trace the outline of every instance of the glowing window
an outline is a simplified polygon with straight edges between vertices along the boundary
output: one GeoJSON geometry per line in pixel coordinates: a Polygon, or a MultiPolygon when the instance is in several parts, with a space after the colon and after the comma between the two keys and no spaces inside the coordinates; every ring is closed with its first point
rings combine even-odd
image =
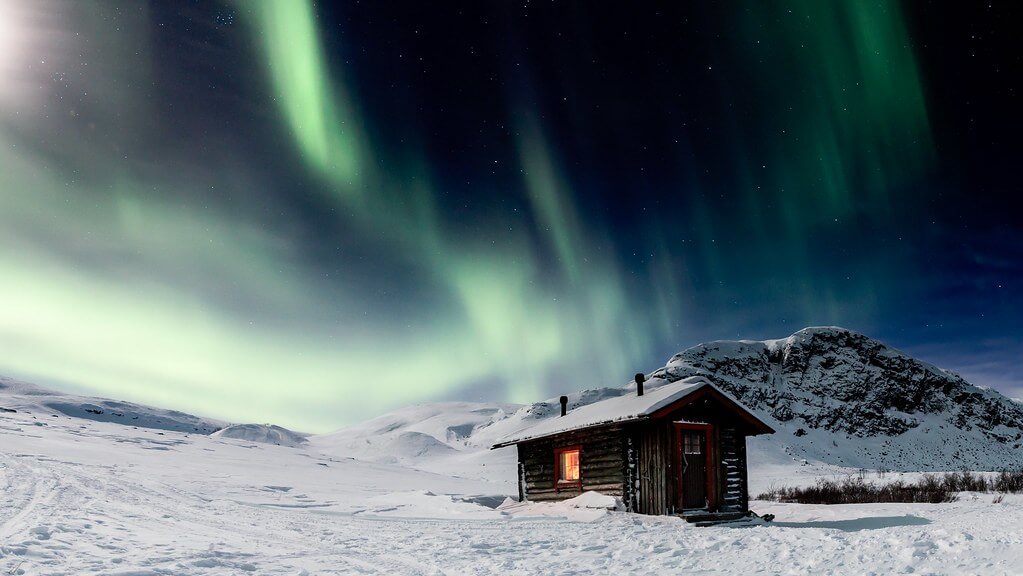
{"type": "Polygon", "coordinates": [[[580,448],[567,448],[557,450],[556,458],[558,466],[558,471],[557,480],[561,483],[575,483],[580,481],[580,448]]]}

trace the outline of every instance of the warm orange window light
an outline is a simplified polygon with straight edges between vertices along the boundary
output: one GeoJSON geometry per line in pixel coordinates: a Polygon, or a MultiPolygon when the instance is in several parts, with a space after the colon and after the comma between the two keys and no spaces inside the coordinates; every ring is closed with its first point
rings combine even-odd
{"type": "Polygon", "coordinates": [[[567,450],[560,453],[559,480],[563,482],[579,481],[580,477],[580,452],[577,448],[573,450],[567,450]]]}

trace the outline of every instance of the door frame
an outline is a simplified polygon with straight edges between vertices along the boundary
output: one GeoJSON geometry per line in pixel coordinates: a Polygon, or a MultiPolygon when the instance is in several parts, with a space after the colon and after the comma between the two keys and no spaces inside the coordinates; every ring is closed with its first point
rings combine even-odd
{"type": "Polygon", "coordinates": [[[706,498],[708,503],[708,510],[712,510],[716,507],[717,497],[714,478],[716,477],[715,470],[712,464],[714,448],[712,443],[714,427],[710,424],[682,422],[673,422],[676,447],[675,456],[677,465],[676,482],[677,487],[676,500],[676,507],[680,512],[684,510],[683,454],[684,446],[682,439],[682,431],[703,431],[705,436],[705,456],[706,460],[705,483],[706,498]]]}

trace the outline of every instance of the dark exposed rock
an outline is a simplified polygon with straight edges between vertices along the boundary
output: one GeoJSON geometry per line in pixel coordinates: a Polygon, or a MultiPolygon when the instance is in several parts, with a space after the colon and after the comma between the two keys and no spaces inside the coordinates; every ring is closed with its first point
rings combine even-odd
{"type": "MultiPolygon", "coordinates": [[[[926,424],[913,439],[938,434],[954,443],[934,460],[958,470],[961,466],[996,466],[998,451],[986,447],[988,456],[970,461],[968,453],[957,456],[965,459],[959,467],[954,452],[979,439],[988,444],[1004,446],[1023,438],[1023,406],[992,391],[975,387],[956,374],[924,363],[863,335],[840,328],[806,328],[785,339],[761,342],[714,342],[702,344],[676,354],[665,367],[651,375],[671,381],[695,375],[704,375],[724,390],[779,425],[794,427],[797,438],[812,432],[866,439],[897,438],[926,424]]],[[[879,461],[908,457],[914,447],[904,444],[873,452],[879,461]]],[[[1006,455],[1006,465],[1023,459],[1023,454],[1006,455]]]]}

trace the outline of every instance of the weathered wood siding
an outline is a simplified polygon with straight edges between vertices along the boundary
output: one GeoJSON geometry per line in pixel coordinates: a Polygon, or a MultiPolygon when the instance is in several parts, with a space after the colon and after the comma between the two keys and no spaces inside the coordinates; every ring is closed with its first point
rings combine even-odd
{"type": "Polygon", "coordinates": [[[739,466],[741,471],[742,489],[742,507],[741,509],[744,513],[749,511],[749,502],[748,463],[746,447],[746,436],[741,434],[737,438],[737,453],[739,457],[739,466]]]}
{"type": "Polygon", "coordinates": [[[518,457],[522,467],[525,499],[534,501],[561,500],[578,496],[582,492],[574,488],[557,488],[555,476],[555,448],[580,445],[580,475],[582,491],[591,490],[618,497],[624,497],[625,471],[625,439],[620,426],[608,426],[600,428],[571,432],[534,441],[519,443],[518,448],[518,457]]]}
{"type": "Polygon", "coordinates": [[[637,511],[644,514],[661,515],[674,513],[675,505],[674,458],[672,450],[674,444],[669,427],[664,420],[636,425],[633,433],[638,445],[639,491],[637,501],[637,511]]]}
{"type": "Polygon", "coordinates": [[[625,441],[625,455],[624,468],[623,472],[625,480],[623,500],[626,506],[626,510],[630,512],[637,512],[639,507],[638,499],[640,492],[640,485],[639,450],[638,441],[635,434],[630,431],[625,431],[624,435],[625,441]]]}
{"type": "Polygon", "coordinates": [[[720,431],[721,476],[722,481],[720,503],[720,510],[726,512],[745,512],[747,507],[746,500],[745,472],[745,437],[740,435],[734,426],[723,426],[720,431]]]}

